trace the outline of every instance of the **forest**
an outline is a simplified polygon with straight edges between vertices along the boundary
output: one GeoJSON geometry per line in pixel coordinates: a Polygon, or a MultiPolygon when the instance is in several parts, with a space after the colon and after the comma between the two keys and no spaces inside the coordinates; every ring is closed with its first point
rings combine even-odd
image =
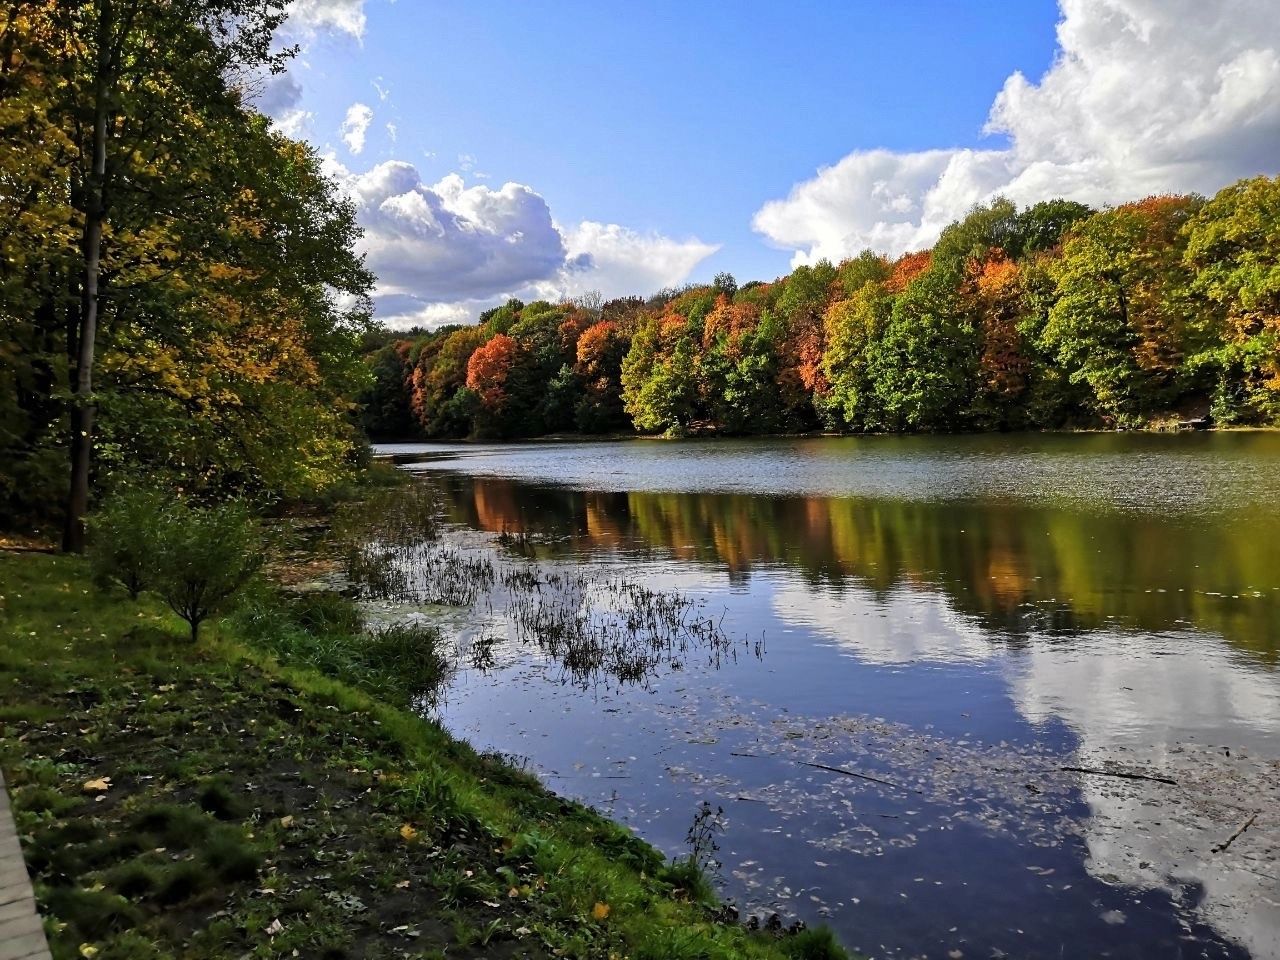
{"type": "Polygon", "coordinates": [[[185,0],[181,4],[48,2],[18,4],[0,20],[0,525],[7,529],[62,528],[65,547],[81,550],[90,507],[139,481],[209,499],[244,496],[266,506],[318,495],[355,476],[372,439],[509,438],[564,433],[681,435],[1152,427],[1206,415],[1219,424],[1272,425],[1280,421],[1280,179],[1242,180],[1212,197],[1163,196],[1102,210],[1054,199],[1023,209],[996,199],[945,229],[934,248],[891,259],[869,251],[836,265],[822,260],[768,283],[717,275],[713,283],[609,300],[593,294],[560,303],[507,301],[471,325],[405,333],[380,329],[370,316],[374,278],[361,261],[356,212],[309,145],[283,136],[255,107],[254,94],[295,52],[272,43],[288,7],[282,0],[185,0]]]}
{"type": "Polygon", "coordinates": [[[284,68],[293,51],[275,49],[272,36],[286,16],[286,0],[190,0],[161,4],[130,0],[71,3],[51,1],[5,5],[0,19],[0,529],[52,529],[65,521],[64,546],[83,549],[86,513],[93,504],[134,483],[182,491],[198,498],[246,497],[264,505],[313,495],[352,475],[365,447],[353,405],[368,376],[361,354],[373,280],[354,248],[359,235],[353,209],[323,172],[314,149],[277,133],[253,104],[263,79],[284,68]]]}
{"type": "Polygon", "coordinates": [[[1158,196],[1100,211],[1058,198],[1021,209],[1003,198],[979,207],[946,228],[933,248],[891,259],[870,250],[836,265],[821,259],[772,282],[742,283],[722,272],[713,283],[606,301],[595,294],[560,304],[512,301],[481,314],[478,325],[371,337],[374,384],[364,396],[364,425],[373,438],[513,438],[564,432],[739,435],[805,432],[975,431],[1071,428],[1159,428],[1188,418],[1225,425],[1271,425],[1280,421],[1280,177],[1233,183],[1213,197],[1158,196]]]}

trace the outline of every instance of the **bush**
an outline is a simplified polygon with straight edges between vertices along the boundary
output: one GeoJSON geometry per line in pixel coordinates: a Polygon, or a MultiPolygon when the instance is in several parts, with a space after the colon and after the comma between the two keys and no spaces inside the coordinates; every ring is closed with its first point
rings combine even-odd
{"type": "Polygon", "coordinates": [[[264,559],[262,539],[256,522],[248,507],[237,502],[207,507],[194,507],[181,499],[165,509],[157,540],[157,566],[154,572],[154,588],[176,613],[190,625],[192,642],[198,640],[200,625],[211,615],[220,611],[260,568],[264,559]]]}
{"type": "Polygon", "coordinates": [[[357,605],[351,600],[336,592],[325,590],[300,595],[289,604],[288,620],[310,633],[339,632],[358,633],[363,628],[363,619],[357,605]]]}
{"type": "Polygon", "coordinates": [[[114,498],[89,520],[93,539],[92,559],[98,580],[120,582],[135,600],[144,589],[154,589],[189,626],[193,642],[198,639],[200,624],[223,607],[256,574],[264,559],[262,538],[254,516],[246,505],[236,502],[203,507],[155,490],[131,490],[114,498]]]}
{"type": "Polygon", "coordinates": [[[114,497],[89,520],[91,541],[90,558],[96,580],[102,583],[116,582],[122,585],[134,600],[150,585],[151,575],[157,565],[157,551],[168,505],[172,502],[172,496],[154,490],[132,489],[114,497]]]}
{"type": "Polygon", "coordinates": [[[430,624],[414,622],[364,628],[357,606],[336,593],[319,592],[292,599],[273,592],[264,591],[245,600],[237,614],[238,629],[246,639],[288,664],[303,665],[369,692],[387,702],[406,707],[418,701],[430,704],[453,669],[440,631],[430,624]]]}

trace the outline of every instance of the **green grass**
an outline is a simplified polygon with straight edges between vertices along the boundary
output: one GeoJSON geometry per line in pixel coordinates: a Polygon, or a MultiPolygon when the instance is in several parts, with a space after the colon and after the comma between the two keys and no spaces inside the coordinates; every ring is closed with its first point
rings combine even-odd
{"type": "Polygon", "coordinates": [[[402,699],[409,688],[378,685],[422,638],[399,637],[368,653],[348,647],[316,651],[315,637],[351,636],[345,607],[329,598],[271,614],[272,599],[260,597],[256,623],[240,618],[215,627],[193,648],[178,621],[155,601],[99,591],[78,558],[0,554],[0,757],[56,958],[75,958],[92,946],[98,959],[318,957],[325,958],[585,957],[678,960],[793,957],[820,960],[844,955],[822,931],[778,937],[719,922],[691,879],[621,827],[547,792],[535,780],[452,739],[441,728],[385,701],[402,699]],[[86,792],[85,784],[108,778],[106,791],[86,792]]]}

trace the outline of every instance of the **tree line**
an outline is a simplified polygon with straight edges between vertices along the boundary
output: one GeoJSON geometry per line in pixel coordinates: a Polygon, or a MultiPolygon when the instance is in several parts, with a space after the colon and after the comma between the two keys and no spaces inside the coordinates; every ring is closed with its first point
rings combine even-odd
{"type": "Polygon", "coordinates": [[[769,283],[737,284],[731,275],[649,297],[525,304],[516,299],[481,315],[478,325],[375,337],[368,358],[375,380],[364,397],[364,426],[376,438],[511,438],[559,432],[720,433],[1004,430],[1074,427],[1145,427],[1193,416],[1228,424],[1280,423],[1280,180],[1263,177],[1234,183],[1213,197],[1160,196],[1101,210],[1058,199],[1021,209],[1003,198],[978,207],[943,231],[935,247],[893,259],[868,251],[836,265],[823,259],[769,283]]]}
{"type": "Polygon", "coordinates": [[[273,40],[287,13],[287,0],[38,0],[0,5],[0,526],[8,529],[64,523],[64,546],[82,548],[85,515],[93,500],[139,481],[207,499],[241,496],[262,503],[312,495],[349,476],[364,444],[354,402],[369,376],[360,345],[369,324],[371,277],[353,248],[359,236],[353,209],[323,172],[311,148],[279,134],[253,105],[254,92],[293,55],[273,40]]]}

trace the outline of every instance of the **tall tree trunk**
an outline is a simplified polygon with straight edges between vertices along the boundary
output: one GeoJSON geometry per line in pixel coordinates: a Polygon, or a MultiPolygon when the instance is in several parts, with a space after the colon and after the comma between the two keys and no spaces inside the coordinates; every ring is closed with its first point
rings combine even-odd
{"type": "Polygon", "coordinates": [[[89,503],[94,414],[92,378],[99,307],[99,280],[103,228],[105,219],[106,149],[110,85],[112,0],[100,0],[97,39],[98,44],[94,96],[93,157],[87,192],[83,241],[83,274],[78,342],[77,375],[70,422],[70,451],[71,473],[63,540],[63,551],[81,553],[85,545],[85,518],[89,503]]]}

